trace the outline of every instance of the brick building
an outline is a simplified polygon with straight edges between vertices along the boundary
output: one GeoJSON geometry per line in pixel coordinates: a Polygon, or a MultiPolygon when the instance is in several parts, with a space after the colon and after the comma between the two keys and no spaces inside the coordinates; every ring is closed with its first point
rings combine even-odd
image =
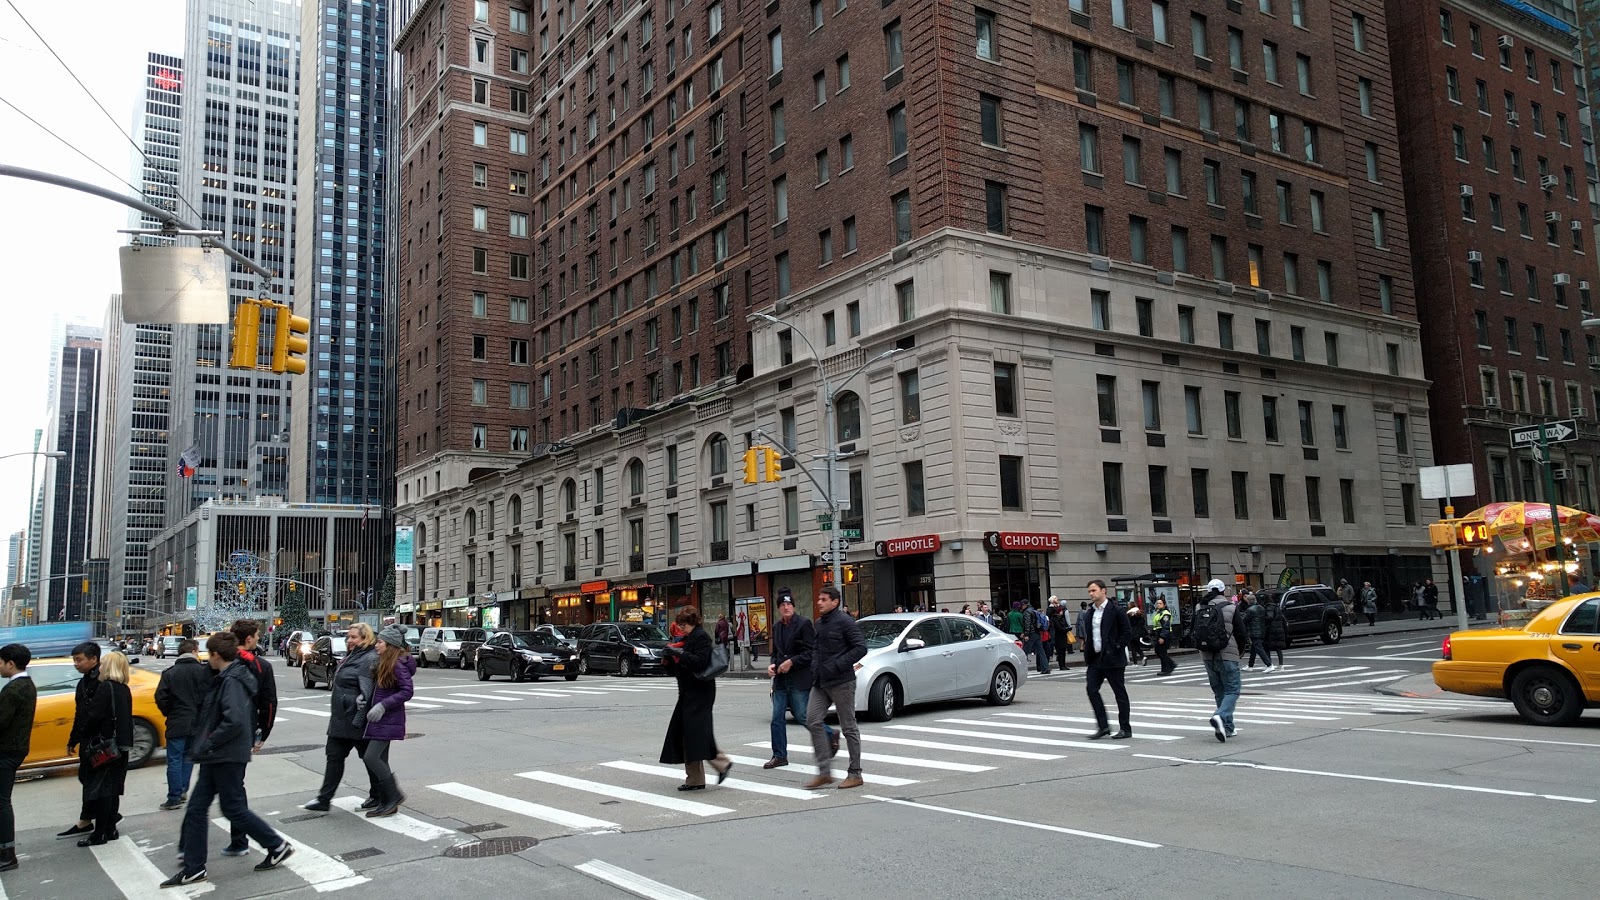
{"type": "Polygon", "coordinates": [[[570,620],[617,614],[597,602],[624,581],[636,597],[698,598],[711,611],[785,585],[808,603],[826,535],[805,510],[811,491],[793,469],[779,485],[735,485],[728,462],[767,431],[808,459],[824,439],[818,369],[835,379],[866,369],[837,396],[837,438],[849,451],[853,566],[863,607],[1027,600],[1077,591],[1085,578],[1154,570],[1182,579],[1235,576],[1245,582],[1371,578],[1388,592],[1432,572],[1414,470],[1432,460],[1383,4],[1379,1],[1301,2],[912,2],[510,4],[422,4],[402,30],[399,506],[420,523],[417,573],[399,592],[426,606],[532,583],[555,599],[536,614],[570,620]],[[750,317],[767,311],[786,322],[774,328],[750,317]]]}

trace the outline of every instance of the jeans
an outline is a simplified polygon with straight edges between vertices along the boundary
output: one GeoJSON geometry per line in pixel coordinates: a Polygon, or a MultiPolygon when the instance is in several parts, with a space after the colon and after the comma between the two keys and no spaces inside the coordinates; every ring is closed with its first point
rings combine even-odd
{"type": "Polygon", "coordinates": [[[169,735],[167,739],[167,794],[166,803],[175,804],[188,792],[192,774],[193,763],[186,757],[190,736],[174,737],[169,735]]]}
{"type": "Polygon", "coordinates": [[[16,772],[23,760],[15,758],[0,757],[0,849],[9,849],[15,846],[15,823],[12,796],[16,772]]]}
{"type": "Polygon", "coordinates": [[[1234,733],[1233,713],[1241,691],[1240,666],[1238,661],[1222,659],[1204,659],[1210,686],[1217,704],[1216,715],[1221,716],[1226,734],[1234,733]]]}
{"type": "Polygon", "coordinates": [[[833,756],[825,721],[829,705],[833,704],[836,708],[849,756],[848,775],[861,775],[861,745],[855,705],[855,679],[851,679],[832,685],[814,685],[810,692],[806,720],[812,739],[814,755],[820,774],[830,773],[833,756]]]}
{"type": "Polygon", "coordinates": [[[1250,642],[1249,665],[1254,666],[1258,656],[1269,665],[1271,665],[1271,660],[1264,643],[1264,638],[1251,637],[1250,642]]]}
{"type": "Polygon", "coordinates": [[[244,789],[245,763],[202,763],[185,810],[181,841],[185,873],[192,874],[206,869],[209,813],[213,800],[218,801],[222,812],[232,825],[239,827],[259,844],[269,850],[279,848],[285,839],[249,808],[244,789]]]}
{"type": "MultiPolygon", "coordinates": [[[[779,687],[775,684],[772,691],[771,742],[772,754],[774,758],[787,759],[788,749],[786,715],[792,713],[796,720],[807,724],[809,689],[803,690],[792,687],[779,687]]],[[[834,737],[834,730],[824,722],[824,728],[830,744],[834,737]]]]}
{"type": "Polygon", "coordinates": [[[1044,642],[1038,634],[1034,635],[1026,639],[1025,650],[1025,655],[1036,657],[1036,664],[1039,672],[1046,675],[1050,673],[1048,654],[1044,642]]]}
{"type": "Polygon", "coordinates": [[[1121,666],[1100,666],[1097,659],[1088,664],[1086,671],[1086,691],[1099,728],[1108,729],[1109,717],[1100,692],[1103,683],[1110,684],[1117,706],[1119,727],[1121,731],[1131,732],[1130,721],[1129,698],[1124,685],[1125,668],[1121,666]]]}

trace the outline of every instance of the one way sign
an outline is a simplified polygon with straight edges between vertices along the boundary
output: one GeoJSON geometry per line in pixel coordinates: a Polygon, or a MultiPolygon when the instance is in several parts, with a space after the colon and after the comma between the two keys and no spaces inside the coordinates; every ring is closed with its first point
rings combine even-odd
{"type": "MultiPolygon", "coordinates": [[[[1571,441],[1577,438],[1577,423],[1573,418],[1546,423],[1543,427],[1546,443],[1558,443],[1571,441]]],[[[1511,444],[1514,448],[1538,445],[1541,427],[1536,425],[1509,429],[1511,444]]]]}

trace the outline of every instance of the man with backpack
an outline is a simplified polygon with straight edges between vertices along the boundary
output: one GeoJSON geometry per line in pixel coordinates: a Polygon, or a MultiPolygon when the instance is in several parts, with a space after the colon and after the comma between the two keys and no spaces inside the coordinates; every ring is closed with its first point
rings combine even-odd
{"type": "Polygon", "coordinates": [[[1024,654],[1035,657],[1039,675],[1050,675],[1049,660],[1045,644],[1049,631],[1049,622],[1044,613],[1030,606],[1021,606],[1020,613],[1023,623],[1024,654]]]}
{"type": "Polygon", "coordinates": [[[1208,720],[1219,743],[1236,734],[1233,719],[1234,709],[1241,691],[1239,652],[1235,643],[1235,604],[1225,595],[1225,587],[1221,579],[1214,579],[1207,584],[1206,600],[1196,610],[1193,631],[1194,640],[1207,672],[1209,684],[1217,704],[1216,711],[1208,720]]]}

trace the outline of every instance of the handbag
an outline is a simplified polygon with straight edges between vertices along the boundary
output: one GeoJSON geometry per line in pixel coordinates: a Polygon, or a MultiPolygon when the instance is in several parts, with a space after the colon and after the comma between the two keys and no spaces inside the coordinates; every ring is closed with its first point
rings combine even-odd
{"type": "Polygon", "coordinates": [[[712,681],[729,669],[729,657],[726,647],[722,645],[716,645],[713,649],[707,666],[695,674],[698,679],[704,681],[712,681]]]}

